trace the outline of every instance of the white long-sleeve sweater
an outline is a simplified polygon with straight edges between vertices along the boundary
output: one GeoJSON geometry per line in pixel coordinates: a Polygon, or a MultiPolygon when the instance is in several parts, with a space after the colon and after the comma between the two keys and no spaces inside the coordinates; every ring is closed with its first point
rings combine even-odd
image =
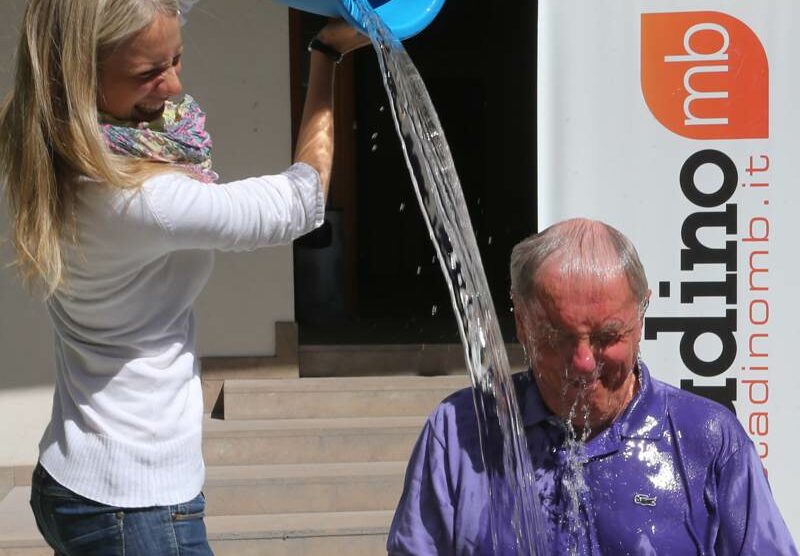
{"type": "Polygon", "coordinates": [[[217,185],[203,184],[181,174],[166,174],[152,178],[136,191],[125,191],[85,181],[80,186],[76,208],[78,245],[64,242],[66,285],[47,304],[55,331],[57,378],[52,417],[40,444],[40,462],[59,483],[89,499],[119,507],[143,507],[183,503],[198,494],[205,479],[201,449],[202,395],[195,345],[192,305],[211,273],[214,249],[240,251],[287,243],[323,223],[324,201],[317,172],[306,164],[295,164],[282,174],[217,185]]]}

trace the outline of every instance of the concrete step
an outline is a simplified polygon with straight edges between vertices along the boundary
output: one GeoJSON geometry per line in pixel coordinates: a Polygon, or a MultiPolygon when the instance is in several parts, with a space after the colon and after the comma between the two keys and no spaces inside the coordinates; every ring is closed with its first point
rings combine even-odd
{"type": "Polygon", "coordinates": [[[37,530],[32,512],[29,505],[30,493],[30,486],[17,486],[12,488],[0,502],[0,556],[53,556],[53,550],[49,549],[37,530]]]}
{"type": "Polygon", "coordinates": [[[208,468],[204,491],[207,496],[207,515],[242,515],[323,512],[394,510],[401,494],[406,461],[365,463],[280,465],[220,466],[208,468]]]}
{"type": "MultiPolygon", "coordinates": [[[[383,376],[384,377],[406,375],[431,376],[436,375],[456,375],[466,376],[467,371],[464,356],[464,348],[460,343],[450,344],[430,344],[418,343],[412,344],[311,345],[306,344],[298,346],[300,376],[307,377],[383,376]]],[[[524,351],[519,343],[505,345],[511,369],[525,368],[524,351]]]]}
{"type": "Polygon", "coordinates": [[[464,376],[447,376],[427,377],[404,376],[388,378],[382,377],[360,377],[257,380],[226,380],[224,386],[224,419],[282,419],[305,418],[374,417],[427,416],[441,400],[453,392],[469,385],[468,377],[464,376]]]}
{"type": "MultiPolygon", "coordinates": [[[[272,556],[327,556],[338,553],[350,556],[370,556],[384,552],[386,539],[392,516],[392,511],[367,511],[361,512],[313,513],[226,516],[210,516],[206,518],[207,534],[216,556],[259,556],[268,554],[272,556]]],[[[49,556],[53,554],[39,534],[27,503],[30,495],[30,487],[15,487],[0,503],[0,556],[49,556]]]]}
{"type": "Polygon", "coordinates": [[[385,547],[393,512],[389,511],[310,513],[246,516],[208,517],[207,524],[210,541],[216,556],[330,556],[336,554],[351,556],[372,556],[386,552],[385,547]]]}
{"type": "Polygon", "coordinates": [[[380,417],[376,418],[345,418],[266,420],[223,420],[206,418],[204,425],[204,455],[207,466],[263,464],[372,462],[407,460],[424,421],[423,417],[380,417]]]}

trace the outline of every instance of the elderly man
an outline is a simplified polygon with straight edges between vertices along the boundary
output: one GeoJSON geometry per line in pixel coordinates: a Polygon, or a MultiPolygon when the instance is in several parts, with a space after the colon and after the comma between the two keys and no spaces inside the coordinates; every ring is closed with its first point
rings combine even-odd
{"type": "MultiPolygon", "coordinates": [[[[797,555],[797,551],[772,496],[755,449],[734,415],[722,406],[655,380],[638,355],[643,318],[650,294],[643,268],[633,245],[618,230],[599,222],[580,219],[559,223],[517,245],[512,253],[511,276],[518,336],[531,360],[531,369],[514,378],[551,554],[658,555],[797,555]]],[[[428,419],[409,462],[404,489],[389,535],[388,550],[391,555],[494,554],[488,514],[488,484],[481,458],[477,419],[469,388],[447,398],[428,419]]],[[[498,535],[508,537],[501,524],[498,535]]]]}

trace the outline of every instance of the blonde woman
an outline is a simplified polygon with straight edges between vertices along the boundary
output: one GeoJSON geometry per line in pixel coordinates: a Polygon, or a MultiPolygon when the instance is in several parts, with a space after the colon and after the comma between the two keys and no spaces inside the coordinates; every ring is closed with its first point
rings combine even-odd
{"type": "Polygon", "coordinates": [[[182,46],[178,0],[29,0],[23,20],[14,88],[0,111],[0,181],[5,183],[19,268],[28,286],[43,292],[55,332],[57,380],[51,421],[41,441],[39,463],[33,477],[31,505],[43,536],[59,555],[163,555],[210,554],[202,517],[204,468],[201,451],[202,399],[191,307],[211,272],[213,250],[246,250],[291,241],[322,223],[333,152],[332,84],[335,64],[340,55],[366,44],[366,39],[339,21],[326,25],[312,45],[308,93],[293,165],[283,173],[219,185],[212,168],[204,115],[191,97],[179,98],[182,46]]]}

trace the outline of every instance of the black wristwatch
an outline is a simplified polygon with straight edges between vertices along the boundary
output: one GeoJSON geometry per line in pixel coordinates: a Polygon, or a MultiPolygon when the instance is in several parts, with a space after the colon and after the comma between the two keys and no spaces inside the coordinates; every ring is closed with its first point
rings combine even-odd
{"type": "Polygon", "coordinates": [[[320,40],[315,36],[308,45],[308,51],[316,50],[324,54],[335,63],[339,64],[343,58],[344,55],[335,49],[320,40]]]}

